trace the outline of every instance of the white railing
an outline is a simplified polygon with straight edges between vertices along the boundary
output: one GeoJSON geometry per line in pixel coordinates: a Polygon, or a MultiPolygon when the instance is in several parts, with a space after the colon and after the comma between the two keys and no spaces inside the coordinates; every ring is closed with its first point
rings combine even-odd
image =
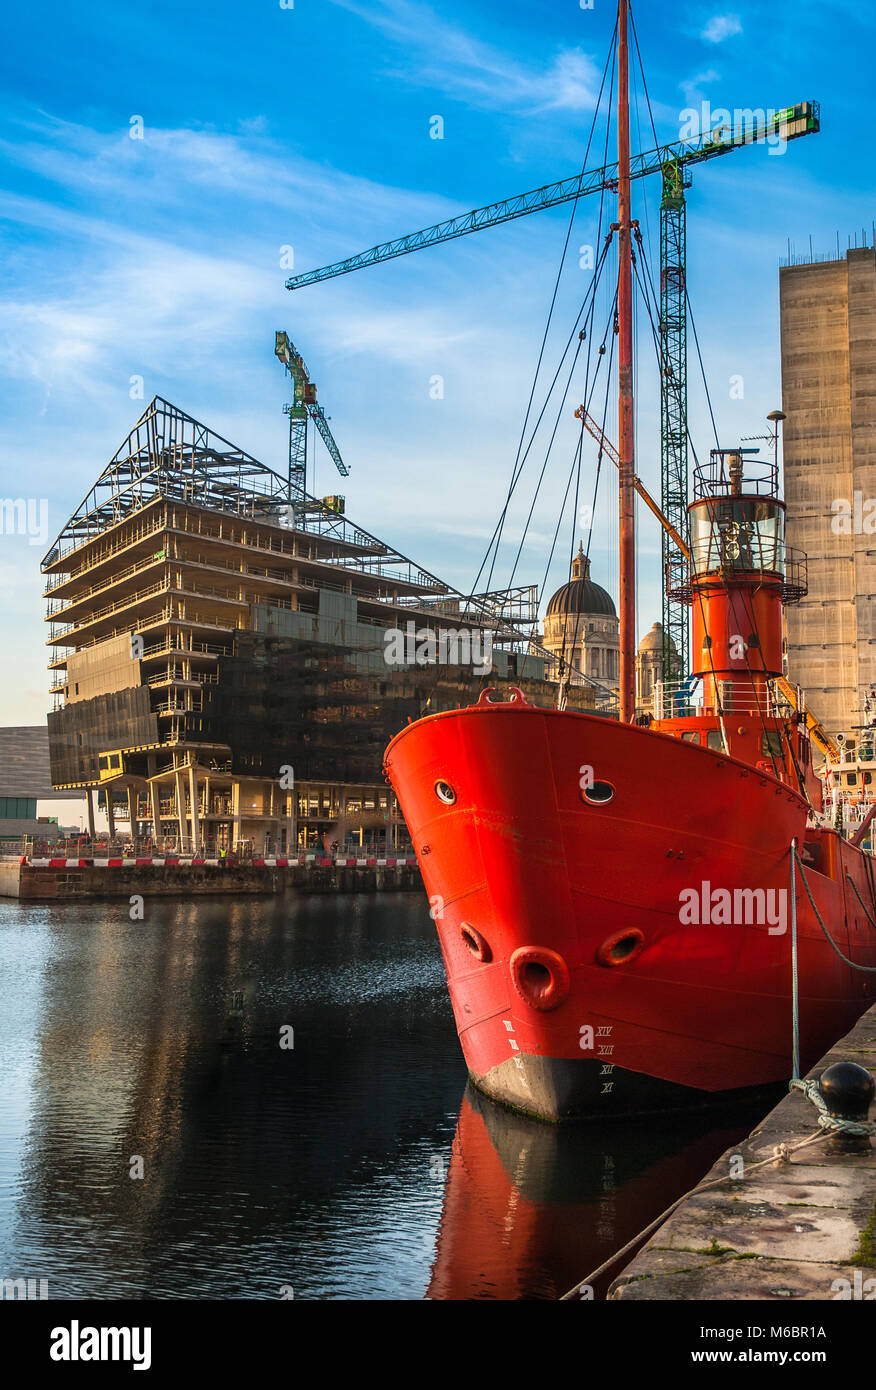
{"type": "Polygon", "coordinates": [[[790,717],[792,706],[774,681],[767,678],[762,680],[719,680],[715,683],[717,687],[717,699],[712,698],[706,703],[702,681],[656,681],[650,701],[643,700],[639,703],[646,706],[657,720],[745,713],[759,713],[765,717],[773,718],[790,717]]]}

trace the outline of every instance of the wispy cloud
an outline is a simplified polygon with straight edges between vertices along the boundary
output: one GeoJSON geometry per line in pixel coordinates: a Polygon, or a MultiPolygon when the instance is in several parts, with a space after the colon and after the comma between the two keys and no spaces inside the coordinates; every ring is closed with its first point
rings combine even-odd
{"type": "Polygon", "coordinates": [[[372,0],[367,6],[356,0],[332,0],[336,4],[376,28],[405,50],[405,68],[392,70],[394,76],[420,85],[439,86],[449,95],[486,108],[519,109],[535,112],[593,110],[602,73],[590,56],[576,46],[559,50],[546,65],[527,64],[442,18],[433,8],[416,0],[372,0]]]}
{"type": "Polygon", "coordinates": [[[702,30],[700,36],[704,41],[714,44],[718,44],[730,37],[742,33],[743,26],[738,15],[734,13],[714,15],[706,24],[702,30]]]}
{"type": "Polygon", "coordinates": [[[695,107],[701,105],[705,96],[704,87],[720,80],[720,73],[712,67],[687,79],[683,79],[679,84],[684,96],[685,103],[689,107],[695,107]]]}
{"type": "MultiPolygon", "coordinates": [[[[296,266],[316,263],[366,246],[377,226],[384,232],[430,222],[456,208],[442,198],[395,189],[290,155],[264,134],[234,135],[210,131],[148,129],[143,142],[43,115],[13,130],[26,138],[0,140],[5,163],[39,176],[32,193],[0,193],[0,220],[23,248],[0,312],[0,361],[9,379],[35,385],[43,411],[52,393],[105,397],[110,381],[119,390],[133,375],[155,373],[172,378],[184,353],[187,368],[216,361],[217,353],[248,330],[256,334],[271,304],[287,300],[282,246],[293,244],[296,266]],[[201,216],[206,201],[212,217],[201,216]]],[[[370,319],[347,317],[336,325],[335,345],[353,351],[375,350],[392,357],[412,350],[436,353],[462,336],[450,321],[415,328],[413,308],[409,324],[401,312],[370,319]]]]}

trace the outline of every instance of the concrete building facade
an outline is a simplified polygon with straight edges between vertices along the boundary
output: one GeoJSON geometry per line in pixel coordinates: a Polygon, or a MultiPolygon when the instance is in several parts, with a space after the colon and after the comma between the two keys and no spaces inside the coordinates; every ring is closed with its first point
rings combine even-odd
{"type": "Polygon", "coordinates": [[[780,272],[781,347],[784,424],[784,472],[787,543],[808,554],[809,594],[786,612],[788,676],[805,690],[809,707],[831,733],[844,732],[861,723],[864,698],[876,682],[876,250],[852,249],[842,258],[783,267],[780,272]]]}

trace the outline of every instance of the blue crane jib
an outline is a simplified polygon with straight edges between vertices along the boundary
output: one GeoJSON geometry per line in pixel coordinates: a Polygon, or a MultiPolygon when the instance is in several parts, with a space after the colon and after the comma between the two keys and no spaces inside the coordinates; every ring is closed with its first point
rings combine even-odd
{"type": "MultiPolygon", "coordinates": [[[[377,246],[340,261],[288,278],[286,288],[293,290],[391,259],[599,191],[616,186],[617,164],[612,163],[480,208],[377,246]]],[[[747,112],[741,112],[743,118],[733,129],[724,126],[632,156],[630,177],[639,178],[654,173],[666,175],[667,167],[688,166],[721,156],[735,149],[779,138],[788,141],[820,130],[820,110],[817,102],[805,101],[765,116],[764,120],[746,120],[747,112]]],[[[689,175],[684,175],[681,186],[689,184],[689,175]]]]}

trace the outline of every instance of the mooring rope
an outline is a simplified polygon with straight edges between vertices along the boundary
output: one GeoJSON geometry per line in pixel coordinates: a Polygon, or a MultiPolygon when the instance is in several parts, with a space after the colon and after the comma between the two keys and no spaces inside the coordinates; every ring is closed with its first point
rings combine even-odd
{"type": "MultiPolygon", "coordinates": [[[[582,1288],[588,1286],[658,1227],[689,1197],[700,1193],[732,1179],[729,1174],[698,1185],[682,1195],[631,1240],[595,1270],[561,1296],[560,1301],[572,1300],[582,1288]]],[[[827,1137],[828,1132],[826,1127],[819,1132],[791,1146],[781,1143],[775,1146],[773,1154],[767,1158],[746,1166],[746,1174],[757,1169],[771,1164],[789,1162],[791,1154],[827,1137]]]]}
{"type": "Polygon", "coordinates": [[[828,942],[838,957],[847,965],[854,969],[867,973],[876,973],[876,967],[870,967],[856,963],[842,953],[830,935],[818,911],[811,893],[801,859],[796,848],[796,843],[792,841],[791,853],[800,871],[801,878],[809,900],[819,925],[828,942]]]}
{"type": "Polygon", "coordinates": [[[790,1089],[799,1089],[815,1106],[819,1113],[818,1122],[820,1127],[827,1131],[838,1131],[856,1135],[873,1135],[876,1131],[876,1124],[869,1121],[853,1121],[830,1113],[822,1095],[818,1081],[795,1079],[790,1082],[790,1089]]]}
{"type": "Polygon", "coordinates": [[[873,918],[866,904],[862,898],[854,880],[846,869],[846,876],[848,879],[871,925],[876,926],[876,919],[873,918]]]}

